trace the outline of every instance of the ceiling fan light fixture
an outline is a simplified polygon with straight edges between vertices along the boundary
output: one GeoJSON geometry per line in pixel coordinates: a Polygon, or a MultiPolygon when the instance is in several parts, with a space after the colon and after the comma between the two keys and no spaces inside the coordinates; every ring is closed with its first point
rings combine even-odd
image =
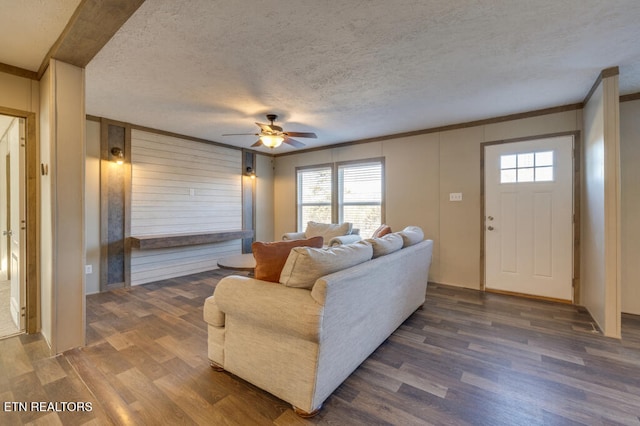
{"type": "Polygon", "coordinates": [[[284,140],[284,137],[280,135],[260,135],[260,139],[264,145],[270,148],[276,148],[280,146],[284,140]]]}
{"type": "Polygon", "coordinates": [[[277,148],[284,143],[297,148],[304,147],[305,144],[293,138],[295,137],[308,138],[317,138],[316,134],[312,132],[293,132],[289,131],[285,132],[282,127],[274,124],[274,122],[277,118],[277,115],[273,114],[267,114],[266,116],[270,123],[271,124],[255,123],[260,129],[260,133],[236,133],[222,134],[222,136],[235,136],[254,135],[259,137],[258,141],[254,142],[251,146],[251,148],[266,146],[271,149],[277,148]]]}

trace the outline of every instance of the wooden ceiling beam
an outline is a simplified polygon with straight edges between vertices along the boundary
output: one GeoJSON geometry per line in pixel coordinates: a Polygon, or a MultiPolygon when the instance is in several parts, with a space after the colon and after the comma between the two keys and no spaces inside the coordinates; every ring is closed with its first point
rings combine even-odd
{"type": "Polygon", "coordinates": [[[43,60],[37,74],[39,80],[48,67],[51,58],[83,68],[86,66],[142,4],[145,0],[82,0],[64,29],[43,60]]]}

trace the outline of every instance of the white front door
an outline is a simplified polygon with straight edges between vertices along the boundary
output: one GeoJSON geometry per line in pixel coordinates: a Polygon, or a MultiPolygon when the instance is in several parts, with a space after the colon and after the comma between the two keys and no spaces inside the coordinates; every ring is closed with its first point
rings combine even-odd
{"type": "Polygon", "coordinates": [[[573,279],[573,135],[485,146],[485,231],[485,287],[489,290],[496,290],[573,301],[572,277],[573,279]]]}

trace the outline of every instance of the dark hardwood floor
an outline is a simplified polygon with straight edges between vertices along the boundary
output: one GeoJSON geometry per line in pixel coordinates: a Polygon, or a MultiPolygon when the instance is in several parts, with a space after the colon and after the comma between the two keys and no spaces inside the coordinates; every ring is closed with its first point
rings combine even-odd
{"type": "Polygon", "coordinates": [[[45,343],[40,335],[22,335],[0,341],[0,424],[129,425],[183,424],[278,425],[326,424],[463,425],[589,425],[640,424],[640,317],[623,315],[623,340],[608,339],[595,332],[589,314],[579,307],[430,284],[424,308],[415,313],[332,394],[317,417],[306,420],[297,417],[286,403],[227,373],[215,373],[207,364],[206,325],[202,319],[202,305],[225,272],[213,271],[87,297],[87,346],[56,357],[48,357],[45,343]],[[6,401],[76,401],[92,403],[92,412],[65,412],[6,411],[6,401]]]}

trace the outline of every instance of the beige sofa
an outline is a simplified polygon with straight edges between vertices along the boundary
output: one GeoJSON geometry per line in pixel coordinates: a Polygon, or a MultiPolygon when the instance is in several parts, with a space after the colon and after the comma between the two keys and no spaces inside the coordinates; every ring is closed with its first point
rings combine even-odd
{"type": "MultiPolygon", "coordinates": [[[[316,414],[325,400],[386,338],[424,302],[433,244],[432,240],[423,240],[420,230],[420,242],[414,241],[395,252],[379,242],[390,237],[325,249],[293,248],[279,280],[293,286],[305,287],[304,279],[295,280],[295,268],[310,270],[307,255],[336,256],[337,262],[346,262],[349,258],[358,257],[357,265],[324,275],[312,282],[310,289],[293,287],[243,276],[228,276],[220,281],[211,297],[205,301],[204,318],[208,325],[208,356],[214,369],[223,369],[240,377],[292,404],[300,416],[316,414]],[[365,260],[375,253],[377,258],[365,260]]],[[[315,271],[323,270],[321,264],[315,271]]]]}

